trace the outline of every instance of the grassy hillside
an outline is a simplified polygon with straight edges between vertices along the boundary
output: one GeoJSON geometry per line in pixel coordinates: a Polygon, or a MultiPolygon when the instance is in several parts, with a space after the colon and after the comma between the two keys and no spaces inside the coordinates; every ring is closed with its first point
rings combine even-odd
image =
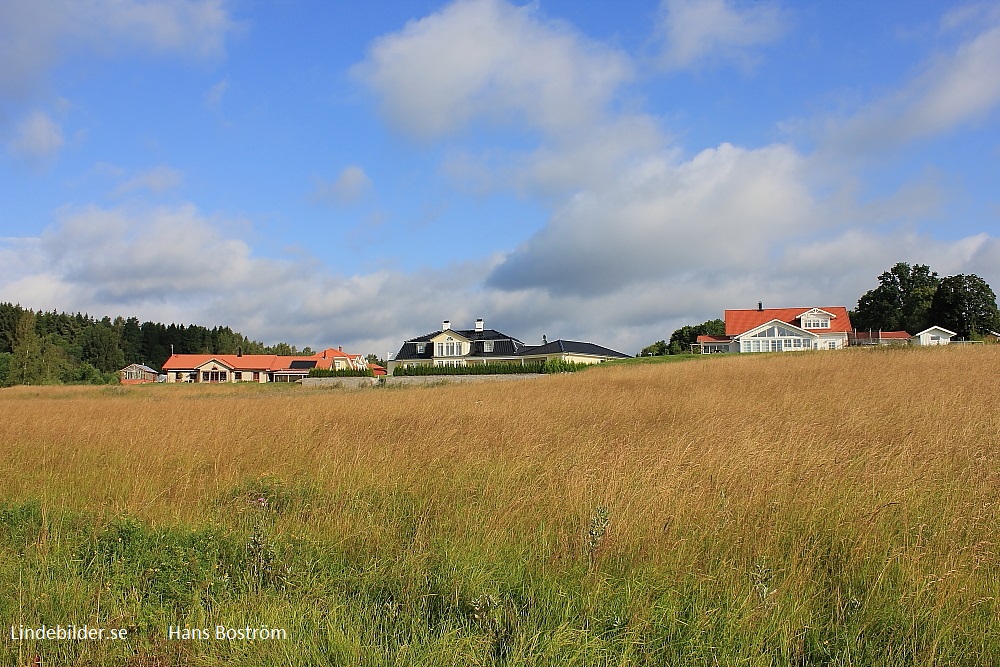
{"type": "Polygon", "coordinates": [[[621,365],[515,383],[347,391],[281,386],[44,387],[0,389],[0,626],[73,624],[130,630],[126,641],[13,641],[5,631],[0,664],[26,665],[39,654],[52,664],[109,665],[443,665],[946,665],[1000,664],[1000,512],[1000,413],[997,409],[1000,346],[970,349],[912,349],[715,357],[702,363],[621,365]],[[287,640],[170,640],[168,626],[215,627],[285,628],[287,640]]]}

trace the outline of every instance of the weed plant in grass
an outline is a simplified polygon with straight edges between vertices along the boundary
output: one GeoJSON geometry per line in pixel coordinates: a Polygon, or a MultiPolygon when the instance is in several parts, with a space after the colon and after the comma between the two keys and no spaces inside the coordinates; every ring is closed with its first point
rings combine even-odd
{"type": "Polygon", "coordinates": [[[70,624],[129,628],[127,642],[4,641],[0,663],[22,665],[41,654],[50,664],[137,665],[243,664],[480,665],[1000,665],[1000,598],[997,376],[1000,346],[712,357],[703,363],[610,366],[503,386],[469,385],[349,391],[259,385],[11,388],[0,391],[0,614],[5,626],[70,624]],[[176,640],[167,635],[170,626],[282,628],[288,638],[274,641],[176,640]]]}

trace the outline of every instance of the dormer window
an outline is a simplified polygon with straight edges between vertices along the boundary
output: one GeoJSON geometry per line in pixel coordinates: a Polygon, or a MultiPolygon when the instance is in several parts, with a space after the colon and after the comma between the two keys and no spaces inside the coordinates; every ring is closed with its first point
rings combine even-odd
{"type": "Polygon", "coordinates": [[[826,329],[830,328],[830,320],[813,316],[803,318],[802,323],[802,327],[806,329],[826,329]]]}
{"type": "Polygon", "coordinates": [[[494,341],[488,340],[483,342],[484,348],[484,352],[488,353],[493,352],[494,341]]]}
{"type": "Polygon", "coordinates": [[[426,343],[417,343],[416,346],[416,353],[419,354],[424,354],[425,352],[426,347],[426,343]]]}

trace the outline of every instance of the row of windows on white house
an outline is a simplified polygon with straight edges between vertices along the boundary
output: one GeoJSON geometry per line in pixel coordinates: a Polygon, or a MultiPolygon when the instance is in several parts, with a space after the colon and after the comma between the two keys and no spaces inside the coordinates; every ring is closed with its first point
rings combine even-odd
{"type": "Polygon", "coordinates": [[[797,337],[793,338],[753,338],[741,340],[741,352],[773,352],[789,350],[820,349],[822,344],[826,349],[838,349],[838,344],[836,340],[825,341],[825,344],[820,341],[805,339],[797,337]]]}
{"type": "MultiPolygon", "coordinates": [[[[435,356],[440,357],[462,356],[468,352],[462,342],[458,341],[452,342],[440,342],[436,343],[435,356]]],[[[494,341],[483,341],[484,352],[488,353],[493,352],[494,346],[494,341]]],[[[416,343],[416,350],[417,354],[424,354],[426,349],[426,343],[416,343]]]]}
{"type": "MultiPolygon", "coordinates": [[[[201,371],[201,382],[228,382],[228,371],[201,371]]],[[[256,382],[260,382],[260,372],[251,372],[233,371],[233,377],[236,382],[245,381],[251,381],[256,382]]],[[[195,382],[197,378],[197,372],[175,372],[175,381],[184,381],[186,376],[188,382],[195,382]]]]}

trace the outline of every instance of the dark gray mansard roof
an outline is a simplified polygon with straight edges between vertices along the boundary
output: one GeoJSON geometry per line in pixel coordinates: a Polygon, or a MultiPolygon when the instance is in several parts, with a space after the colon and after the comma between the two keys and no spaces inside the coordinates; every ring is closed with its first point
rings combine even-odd
{"type": "Polygon", "coordinates": [[[447,330],[440,330],[408,340],[407,342],[426,342],[446,331],[457,334],[471,341],[480,340],[498,340],[502,339],[513,340],[521,343],[518,339],[493,329],[486,329],[482,331],[472,330],[465,330],[449,329],[447,330]]]}
{"type": "Polygon", "coordinates": [[[560,353],[579,354],[620,358],[630,358],[630,356],[589,342],[570,341],[561,339],[538,346],[531,346],[523,348],[518,354],[522,356],[560,353]]]}
{"type": "Polygon", "coordinates": [[[447,331],[451,332],[471,341],[471,351],[466,357],[500,357],[515,356],[525,347],[523,342],[513,337],[493,329],[486,329],[482,331],[454,329],[450,330],[440,330],[405,341],[393,360],[422,359],[432,359],[434,350],[429,340],[447,331]],[[484,341],[494,341],[493,352],[484,352],[484,341]],[[417,343],[427,343],[422,354],[417,352],[417,343]]]}
{"type": "Polygon", "coordinates": [[[592,343],[566,340],[558,340],[537,346],[527,346],[519,340],[513,337],[492,329],[482,331],[470,330],[440,330],[405,341],[394,360],[406,360],[431,359],[435,354],[430,340],[446,331],[451,331],[467,339],[472,341],[470,353],[464,357],[504,357],[562,353],[592,355],[619,358],[630,358],[630,356],[592,343]],[[485,352],[483,342],[491,339],[494,343],[492,352],[485,352]],[[423,353],[417,353],[417,343],[427,343],[423,353]]]}

